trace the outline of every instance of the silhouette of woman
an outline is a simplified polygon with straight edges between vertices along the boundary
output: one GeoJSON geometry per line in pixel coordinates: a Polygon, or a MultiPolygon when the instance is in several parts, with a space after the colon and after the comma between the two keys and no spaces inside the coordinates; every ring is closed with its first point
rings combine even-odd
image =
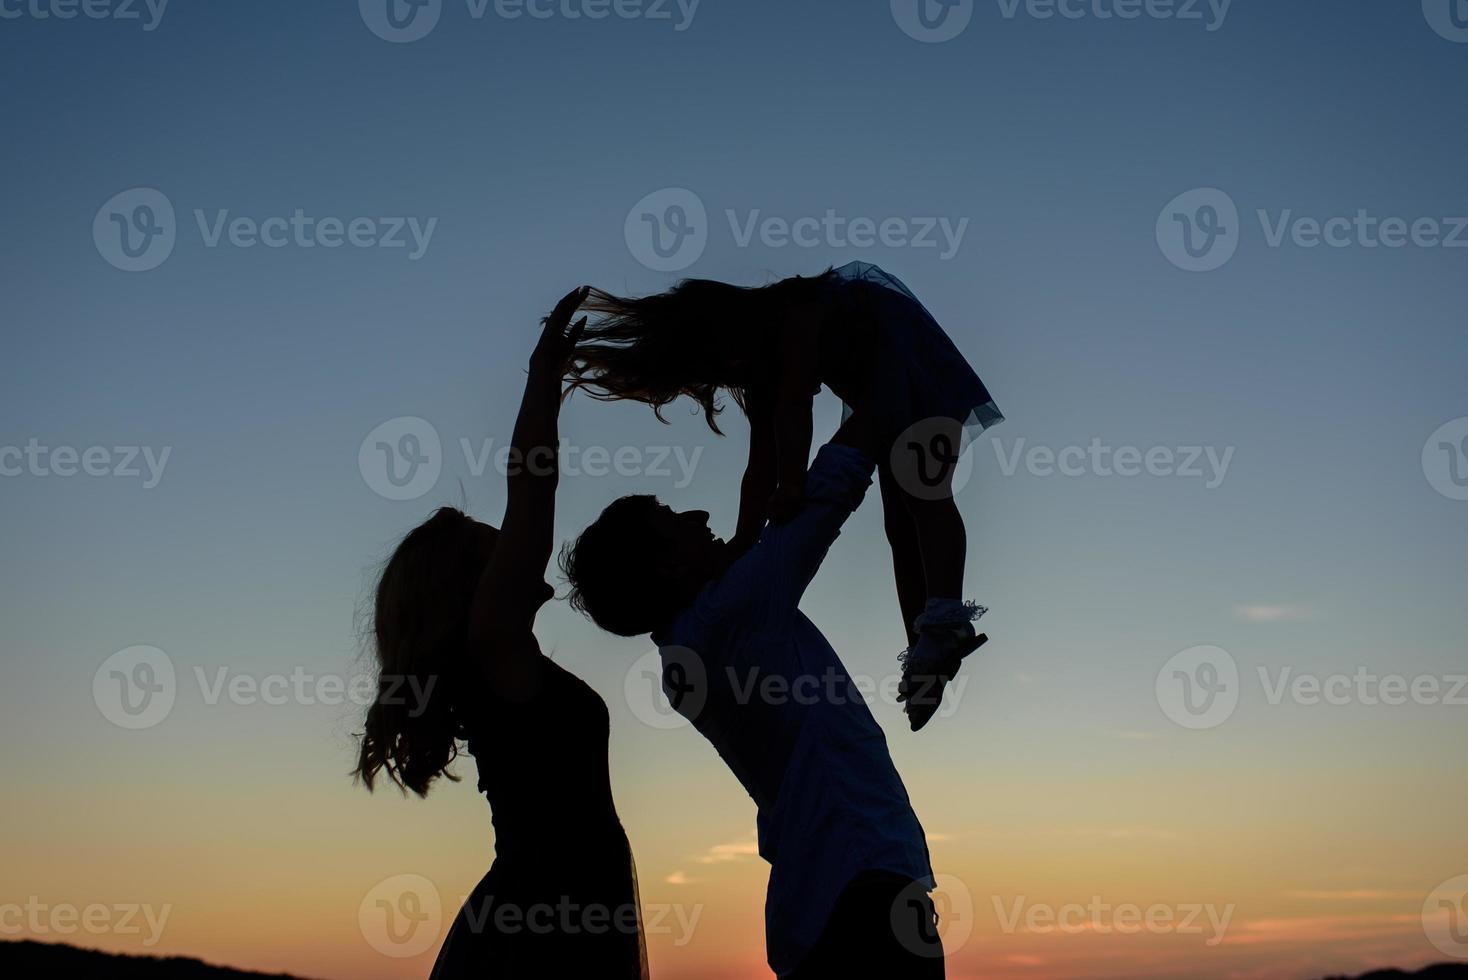
{"type": "Polygon", "coordinates": [[[457,756],[461,740],[477,762],[480,789],[491,803],[497,857],[454,921],[432,972],[433,979],[595,977],[631,980],[648,976],[630,848],[613,804],[608,767],[609,714],[605,703],[589,686],[542,654],[531,629],[538,609],[554,594],[543,578],[553,547],[559,410],[565,364],[587,321],[566,327],[588,292],[583,287],[564,297],[547,319],[534,353],[512,440],[505,519],[499,530],[445,507],[406,536],[387,563],[376,591],[374,633],[380,675],[378,698],[368,711],[356,773],[371,788],[378,773],[422,796],[457,756]]]}

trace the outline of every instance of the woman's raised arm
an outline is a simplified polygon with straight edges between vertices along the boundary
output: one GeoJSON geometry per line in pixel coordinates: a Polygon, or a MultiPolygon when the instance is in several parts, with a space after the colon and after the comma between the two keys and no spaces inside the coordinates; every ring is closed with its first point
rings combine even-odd
{"type": "Polygon", "coordinates": [[[495,547],[478,585],[470,620],[470,640],[475,649],[485,652],[484,673],[495,693],[514,701],[533,695],[538,676],[539,649],[531,632],[536,611],[545,599],[544,573],[554,548],[555,497],[558,481],[558,422],[565,365],[586,323],[586,317],[568,328],[571,318],[588,294],[587,286],[568,293],[544,321],[542,334],[530,359],[527,379],[507,461],[507,508],[495,547]]]}

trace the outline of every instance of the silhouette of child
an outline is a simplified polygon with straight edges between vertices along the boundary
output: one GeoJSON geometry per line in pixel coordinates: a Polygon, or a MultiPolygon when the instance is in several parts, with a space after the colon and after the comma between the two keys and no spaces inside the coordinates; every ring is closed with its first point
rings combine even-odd
{"type": "Polygon", "coordinates": [[[651,405],[656,413],[680,396],[694,398],[717,433],[718,395],[726,391],[748,417],[751,427],[749,462],[742,482],[738,524],[732,543],[740,551],[754,545],[766,521],[785,522],[800,506],[811,445],[813,397],[824,384],[878,431],[891,452],[877,461],[885,524],[908,647],[900,657],[904,674],[898,691],[914,731],[922,728],[939,708],[943,690],[966,656],[982,642],[971,624],[987,609],[962,597],[967,532],[951,491],[954,470],[968,439],[1004,419],[984,384],[916,296],[896,278],[870,263],[854,262],[814,277],[795,277],[752,289],[709,280],[687,280],[665,293],[629,299],[594,289],[583,308],[598,317],[578,343],[568,371],[571,384],[602,400],[631,399],[651,405]]]}

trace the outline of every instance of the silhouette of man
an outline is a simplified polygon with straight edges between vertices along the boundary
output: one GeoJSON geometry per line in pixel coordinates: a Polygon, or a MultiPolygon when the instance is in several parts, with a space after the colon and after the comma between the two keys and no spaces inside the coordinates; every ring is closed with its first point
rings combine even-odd
{"type": "Polygon", "coordinates": [[[780,978],[869,977],[942,978],[944,967],[930,892],[933,882],[925,836],[890,756],[883,733],[828,640],[796,607],[831,546],[871,483],[876,448],[858,418],[852,417],[820,452],[809,471],[802,508],[787,523],[767,525],[749,551],[738,556],[708,528],[707,512],[675,512],[652,497],[632,496],[613,502],[562,557],[574,604],[605,629],[628,637],[651,633],[663,662],[663,688],[673,706],[709,740],[758,806],[758,852],[772,865],[765,909],[768,962],[780,978]]]}

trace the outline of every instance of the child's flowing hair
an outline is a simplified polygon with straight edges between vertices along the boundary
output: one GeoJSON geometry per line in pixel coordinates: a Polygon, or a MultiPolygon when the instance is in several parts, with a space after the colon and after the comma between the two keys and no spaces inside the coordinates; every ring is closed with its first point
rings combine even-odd
{"type": "Polygon", "coordinates": [[[685,394],[701,407],[710,429],[722,435],[715,418],[723,410],[716,397],[720,389],[727,389],[742,411],[747,408],[747,390],[767,380],[774,355],[767,348],[781,310],[804,300],[832,276],[830,270],[816,277],[793,277],[760,287],[742,287],[712,280],[687,279],[665,292],[640,298],[625,298],[594,288],[581,309],[599,317],[587,326],[568,367],[569,392],[578,389],[599,400],[635,400],[652,406],[659,420],[665,422],[661,409],[685,394]]]}

